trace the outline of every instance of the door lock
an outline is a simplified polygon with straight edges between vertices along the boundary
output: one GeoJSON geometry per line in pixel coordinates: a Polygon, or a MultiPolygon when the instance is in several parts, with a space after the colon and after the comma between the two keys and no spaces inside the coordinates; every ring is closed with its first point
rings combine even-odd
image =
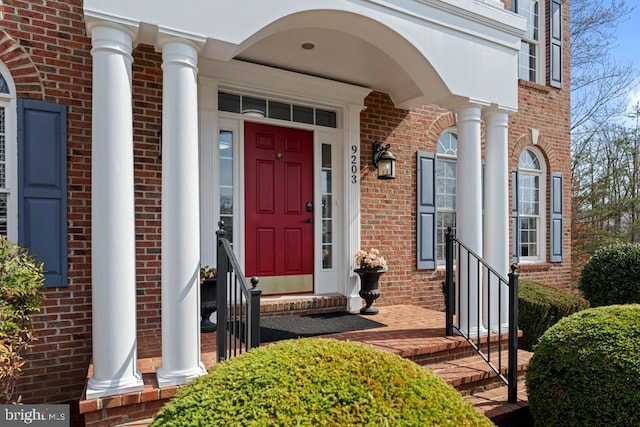
{"type": "Polygon", "coordinates": [[[313,203],[309,201],[309,202],[306,203],[306,211],[310,213],[313,212],[313,203]]]}

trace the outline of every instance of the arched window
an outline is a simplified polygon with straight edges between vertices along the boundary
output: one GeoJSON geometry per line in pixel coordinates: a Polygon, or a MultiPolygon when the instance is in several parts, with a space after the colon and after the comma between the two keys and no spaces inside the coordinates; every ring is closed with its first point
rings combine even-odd
{"type": "Polygon", "coordinates": [[[518,168],[518,238],[518,256],[521,261],[543,261],[545,257],[545,205],[545,176],[546,168],[541,154],[532,147],[524,149],[519,159],[518,168]]]}
{"type": "Polygon", "coordinates": [[[457,178],[457,136],[452,130],[447,130],[440,135],[437,145],[436,174],[436,230],[437,236],[436,249],[437,253],[436,256],[438,264],[444,264],[445,258],[445,249],[446,239],[445,235],[448,227],[456,228],[456,210],[457,202],[456,198],[457,178]]]}

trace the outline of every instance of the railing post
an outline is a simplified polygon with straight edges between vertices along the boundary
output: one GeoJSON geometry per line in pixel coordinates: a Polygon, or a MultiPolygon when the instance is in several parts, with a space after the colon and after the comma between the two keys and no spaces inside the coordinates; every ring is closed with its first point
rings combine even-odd
{"type": "Polygon", "coordinates": [[[250,336],[249,349],[254,348],[258,348],[260,345],[260,302],[262,290],[258,289],[257,286],[259,280],[256,276],[250,279],[252,285],[250,301],[250,336]]]}
{"type": "Polygon", "coordinates": [[[509,327],[508,338],[509,342],[508,357],[509,361],[508,365],[508,402],[513,403],[517,402],[518,355],[518,288],[519,276],[517,272],[517,264],[511,264],[511,273],[509,273],[509,327]]]}
{"type": "Polygon", "coordinates": [[[454,296],[455,294],[453,274],[454,244],[454,234],[452,228],[448,226],[445,236],[446,240],[445,249],[445,293],[446,315],[446,336],[453,336],[453,318],[455,306],[454,296]]]}
{"type": "Polygon", "coordinates": [[[217,311],[216,316],[217,322],[217,356],[218,362],[225,361],[227,352],[226,344],[227,332],[227,308],[228,272],[228,267],[229,263],[226,252],[223,248],[222,239],[226,238],[226,232],[224,229],[224,221],[218,223],[219,229],[216,233],[217,239],[217,311]]]}

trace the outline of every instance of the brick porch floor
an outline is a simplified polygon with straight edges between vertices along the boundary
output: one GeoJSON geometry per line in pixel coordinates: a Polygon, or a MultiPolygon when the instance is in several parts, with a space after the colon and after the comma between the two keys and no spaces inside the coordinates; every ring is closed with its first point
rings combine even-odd
{"type": "MultiPolygon", "coordinates": [[[[469,345],[460,337],[445,337],[445,313],[413,306],[401,305],[380,308],[380,313],[370,318],[387,326],[379,328],[323,336],[330,338],[363,342],[412,360],[433,370],[451,384],[466,386],[466,394],[478,410],[493,418],[498,419],[516,411],[528,408],[526,392],[521,385],[518,404],[505,407],[507,390],[489,378],[494,376],[469,350],[469,345]],[[456,364],[448,363],[452,358],[457,360],[456,364]],[[478,386],[473,388],[468,385],[472,383],[478,386]]],[[[86,426],[127,425],[144,425],[168,399],[174,396],[179,388],[175,386],[159,389],[154,373],[161,364],[159,335],[149,334],[139,338],[139,353],[146,356],[138,359],[138,366],[143,375],[144,391],[114,396],[80,401],[80,412],[84,414],[86,426]]],[[[207,369],[212,367],[216,362],[215,344],[217,334],[213,333],[201,334],[201,359],[207,369]]],[[[523,372],[531,354],[522,351],[519,355],[520,368],[523,372]]]]}

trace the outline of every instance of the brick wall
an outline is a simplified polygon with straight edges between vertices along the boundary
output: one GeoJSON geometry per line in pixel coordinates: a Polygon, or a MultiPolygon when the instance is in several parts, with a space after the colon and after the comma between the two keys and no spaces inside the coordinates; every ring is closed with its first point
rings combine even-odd
{"type": "MultiPolygon", "coordinates": [[[[19,97],[62,103],[68,107],[68,205],[69,287],[43,290],[45,298],[42,311],[34,317],[38,340],[31,353],[17,391],[28,402],[58,402],[78,399],[82,392],[91,355],[91,95],[92,89],[90,43],[84,27],[81,0],[5,0],[1,7],[0,58],[13,74],[19,97]]],[[[362,247],[380,247],[390,262],[390,270],[381,281],[382,297],[375,303],[381,305],[408,303],[443,309],[442,284],[444,277],[442,270],[416,271],[415,173],[416,151],[435,151],[437,138],[444,129],[455,125],[455,114],[435,107],[425,107],[411,112],[394,108],[387,94],[373,93],[366,100],[367,109],[362,113],[362,247]],[[377,181],[375,169],[367,163],[371,158],[371,144],[375,139],[390,142],[397,159],[397,180],[377,181]]],[[[161,56],[148,46],[139,46],[134,50],[133,83],[138,327],[139,333],[147,335],[160,327],[160,207],[161,181],[160,142],[162,90],[161,56]]],[[[511,117],[509,134],[511,165],[515,165],[521,151],[529,141],[530,128],[540,129],[539,146],[549,165],[548,171],[565,173],[565,259],[570,260],[569,218],[570,206],[568,47],[565,51],[565,89],[559,90],[523,82],[520,86],[520,113],[511,117]]],[[[570,265],[564,264],[543,264],[523,269],[526,276],[557,286],[569,286],[570,265]]],[[[565,30],[568,35],[568,6],[565,2],[565,30]]]]}
{"type": "Polygon", "coordinates": [[[82,389],[91,352],[90,234],[91,230],[90,207],[91,129],[91,67],[90,42],[85,33],[81,0],[49,1],[20,1],[6,0],[1,7],[2,11],[0,59],[9,69],[15,81],[19,97],[65,104],[68,109],[68,229],[69,287],[57,289],[45,289],[42,311],[33,318],[38,340],[30,355],[17,391],[28,402],[51,402],[77,399],[82,389]]]}

